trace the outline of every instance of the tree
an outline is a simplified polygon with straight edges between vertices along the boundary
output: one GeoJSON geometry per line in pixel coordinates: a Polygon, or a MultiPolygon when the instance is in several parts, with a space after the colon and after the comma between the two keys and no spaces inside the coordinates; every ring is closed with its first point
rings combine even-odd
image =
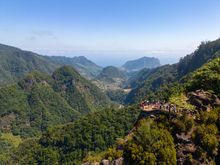
{"type": "Polygon", "coordinates": [[[169,132],[167,130],[159,129],[152,120],[145,120],[141,122],[140,126],[136,132],[134,134],[132,139],[125,144],[124,151],[124,155],[125,161],[129,162],[131,164],[176,164],[176,153],[173,139],[169,132]]]}

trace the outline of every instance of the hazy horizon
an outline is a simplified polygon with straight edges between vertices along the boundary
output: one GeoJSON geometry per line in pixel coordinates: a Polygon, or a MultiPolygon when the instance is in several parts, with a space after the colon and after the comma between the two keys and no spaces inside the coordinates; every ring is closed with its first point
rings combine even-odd
{"type": "Polygon", "coordinates": [[[82,55],[102,66],[112,65],[117,66],[122,65],[125,61],[139,58],[143,56],[147,56],[159,58],[162,64],[178,62],[179,58],[184,56],[193,52],[202,41],[214,40],[220,37],[220,9],[219,11],[220,1],[216,0],[211,1],[207,0],[194,0],[179,1],[169,0],[165,1],[161,0],[141,0],[137,1],[131,0],[68,0],[61,1],[57,0],[41,0],[35,1],[21,0],[17,1],[11,0],[0,1],[0,43],[9,45],[36,52],[45,55],[74,56],[78,56],[82,55]]]}
{"type": "Polygon", "coordinates": [[[118,67],[122,66],[125,62],[132,60],[135,60],[144,57],[154,57],[159,59],[161,64],[162,65],[169,64],[173,64],[178,62],[180,58],[185,56],[186,54],[185,55],[179,54],[178,55],[172,54],[167,54],[167,58],[166,56],[162,57],[157,55],[157,54],[152,53],[151,55],[149,52],[149,54],[137,52],[116,52],[118,53],[112,52],[106,52],[108,51],[102,52],[86,51],[68,52],[62,52],[60,51],[56,53],[55,52],[39,51],[35,50],[34,52],[40,54],[40,55],[53,56],[57,56],[74,57],[83,56],[100,66],[104,67],[109,66],[114,66],[118,67]],[[117,57],[114,56],[117,55],[117,57]],[[102,58],[99,57],[102,56],[102,58]]]}

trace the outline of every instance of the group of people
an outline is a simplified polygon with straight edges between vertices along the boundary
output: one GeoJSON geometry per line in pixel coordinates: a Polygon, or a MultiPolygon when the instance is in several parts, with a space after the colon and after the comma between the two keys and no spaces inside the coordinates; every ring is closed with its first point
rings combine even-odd
{"type": "Polygon", "coordinates": [[[177,110],[176,105],[171,104],[167,103],[164,102],[166,101],[153,101],[143,100],[145,101],[141,101],[140,104],[140,108],[144,110],[147,109],[158,109],[162,110],[160,109],[171,112],[171,111],[175,113],[177,112],[177,110]]]}
{"type": "Polygon", "coordinates": [[[177,113],[177,109],[176,105],[167,103],[163,105],[162,109],[166,111],[177,113]]]}
{"type": "Polygon", "coordinates": [[[147,100],[143,100],[145,101],[141,101],[140,106],[141,109],[145,109],[149,108],[156,109],[161,109],[163,104],[163,102],[159,101],[151,101],[151,102],[147,100]]]}

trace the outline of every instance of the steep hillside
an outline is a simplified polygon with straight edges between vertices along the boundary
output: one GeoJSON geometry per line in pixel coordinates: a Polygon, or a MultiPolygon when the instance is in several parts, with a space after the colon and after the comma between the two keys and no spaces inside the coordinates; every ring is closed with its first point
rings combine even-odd
{"type": "Polygon", "coordinates": [[[75,57],[70,58],[70,57],[55,56],[51,56],[49,57],[45,57],[47,58],[53,62],[59,64],[64,65],[68,65],[73,67],[82,75],[88,78],[93,78],[95,77],[101,72],[102,68],[94,63],[83,56],[75,57]]]}
{"type": "MultiPolygon", "coordinates": [[[[135,106],[122,109],[109,109],[102,111],[91,113],[84,117],[74,122],[48,129],[40,139],[32,139],[24,141],[19,146],[7,160],[13,164],[29,164],[33,162],[39,162],[47,164],[57,164],[58,162],[62,164],[80,164],[82,160],[88,164],[100,162],[139,164],[146,164],[150,163],[155,164],[219,164],[220,124],[219,126],[220,116],[220,100],[219,96],[220,58],[215,58],[207,63],[197,70],[187,75],[181,82],[169,88],[168,92],[171,93],[166,104],[161,106],[166,109],[168,107],[168,111],[162,110],[157,110],[150,112],[140,111],[139,107],[135,106]]],[[[57,82],[60,79],[56,78],[57,82]]],[[[167,67],[169,72],[169,65],[167,67]]]]}
{"type": "Polygon", "coordinates": [[[220,39],[218,39],[218,40],[210,42],[202,43],[195,52],[181,59],[177,64],[169,65],[162,66],[152,70],[149,73],[148,69],[147,71],[141,73],[141,77],[145,77],[140,80],[140,77],[137,77],[137,80],[134,79],[130,82],[138,82],[138,84],[132,85],[134,88],[128,95],[126,99],[126,103],[133,103],[139,101],[144,97],[149,97],[147,98],[155,99],[155,92],[160,90],[160,88],[173,82],[178,81],[187,74],[195,70],[200,67],[205,63],[214,58],[220,56],[220,39]]]}
{"type": "Polygon", "coordinates": [[[178,64],[178,73],[180,77],[186,75],[186,74],[195,70],[200,67],[205,63],[210,60],[216,57],[220,56],[220,39],[218,39],[216,40],[211,42],[211,41],[206,42],[202,42],[201,44],[196,51],[189,55],[188,55],[180,60],[178,64]]]}
{"type": "Polygon", "coordinates": [[[177,74],[176,67],[173,65],[164,65],[166,66],[159,67],[153,70],[145,72],[147,73],[145,74],[142,73],[143,77],[145,77],[147,78],[143,80],[141,77],[142,81],[141,82],[137,80],[134,81],[135,88],[127,95],[125,102],[128,103],[133,103],[139,101],[145,97],[152,100],[156,98],[153,96],[155,91],[159,89],[162,85],[171,83],[177,80],[177,74]]]}
{"type": "Polygon", "coordinates": [[[54,81],[53,89],[61,94],[73,108],[82,113],[87,113],[91,111],[96,111],[94,110],[101,109],[109,105],[109,101],[107,97],[99,88],[94,85],[88,80],[83,77],[76,71],[73,68],[65,66],[58,69],[52,74],[52,77],[54,81]]]}
{"type": "Polygon", "coordinates": [[[122,139],[114,146],[102,152],[89,155],[84,159],[84,165],[95,163],[106,164],[150,164],[193,164],[197,165],[202,164],[219,164],[220,160],[219,158],[220,130],[220,88],[220,58],[215,58],[184,78],[180,85],[182,88],[177,90],[178,86],[174,86],[169,89],[171,94],[167,103],[161,106],[170,107],[166,113],[164,110],[141,111],[140,115],[134,127],[124,139],[122,139]]]}
{"type": "Polygon", "coordinates": [[[101,80],[99,81],[109,82],[111,83],[116,82],[120,80],[125,80],[126,78],[126,74],[122,71],[116,67],[110,66],[104,68],[103,69],[99,75],[98,75],[96,79],[101,80]]]}
{"type": "Polygon", "coordinates": [[[152,57],[144,57],[134,60],[128,61],[121,67],[124,69],[129,72],[136,71],[138,71],[142,69],[146,68],[150,69],[155,68],[159,66],[160,66],[160,62],[159,59],[152,57]]]}
{"type": "Polygon", "coordinates": [[[151,69],[143,69],[137,72],[132,72],[133,74],[128,77],[130,77],[126,82],[124,85],[125,88],[131,88],[133,89],[137,87],[142,83],[143,83],[143,81],[147,78],[148,74],[152,73],[151,72],[151,69]]]}
{"type": "Polygon", "coordinates": [[[0,126],[2,131],[11,131],[15,134],[19,134],[23,136],[30,136],[37,135],[40,131],[45,131],[48,126],[69,122],[74,120],[81,115],[92,111],[99,110],[109,105],[109,102],[106,96],[95,86],[87,80],[82,77],[72,67],[61,67],[54,72],[52,76],[49,76],[36,72],[31,73],[18,83],[14,85],[6,86],[0,88],[0,126]]]}
{"type": "Polygon", "coordinates": [[[216,58],[205,64],[200,68],[194,72],[188,77],[183,81],[187,81],[184,83],[187,83],[187,90],[190,91],[194,91],[200,89],[207,90],[205,91],[210,91],[213,93],[214,93],[220,97],[220,57],[216,57],[216,58]]]}
{"type": "Polygon", "coordinates": [[[125,72],[116,67],[110,66],[103,68],[102,72],[93,80],[94,85],[95,84],[101,89],[105,92],[110,99],[112,101],[120,104],[124,104],[124,101],[127,94],[122,88],[127,79],[127,76],[125,72]]]}
{"type": "Polygon", "coordinates": [[[115,143],[118,137],[122,137],[127,134],[132,127],[139,113],[134,106],[129,108],[123,109],[118,110],[108,109],[88,115],[80,119],[75,122],[60,126],[49,129],[42,137],[39,141],[27,141],[20,145],[18,151],[14,154],[12,162],[14,163],[25,164],[33,162],[40,162],[38,161],[48,162],[48,164],[57,164],[58,162],[62,164],[71,164],[78,165],[81,161],[88,153],[93,152],[97,152],[102,151],[111,146],[115,143]]]}
{"type": "Polygon", "coordinates": [[[32,71],[36,70],[41,72],[50,74],[51,73],[57,68],[57,65],[45,59],[44,57],[29,51],[24,51],[20,49],[0,44],[0,84],[14,83],[17,79],[22,77],[26,74],[32,71]]]}
{"type": "Polygon", "coordinates": [[[95,77],[101,72],[102,68],[91,61],[82,56],[70,58],[66,57],[56,56],[43,56],[29,51],[25,51],[17,48],[1,44],[0,45],[0,85],[3,85],[9,83],[14,83],[18,81],[18,79],[22,78],[28,73],[35,70],[44,73],[51,74],[55,69],[64,65],[72,66],[74,68],[83,76],[90,79],[95,77]]]}

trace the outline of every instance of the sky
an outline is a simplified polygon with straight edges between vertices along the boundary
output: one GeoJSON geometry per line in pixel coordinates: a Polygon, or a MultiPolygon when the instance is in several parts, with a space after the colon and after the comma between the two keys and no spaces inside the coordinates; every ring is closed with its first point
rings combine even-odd
{"type": "Polygon", "coordinates": [[[197,48],[201,41],[214,40],[220,37],[220,0],[125,0],[0,0],[0,43],[9,45],[36,52],[45,55],[79,56],[83,55],[102,66],[110,65],[121,66],[125,61],[135,59],[143,56],[156,57],[160,59],[162,64],[177,62],[179,58],[191,53],[197,48]]]}

